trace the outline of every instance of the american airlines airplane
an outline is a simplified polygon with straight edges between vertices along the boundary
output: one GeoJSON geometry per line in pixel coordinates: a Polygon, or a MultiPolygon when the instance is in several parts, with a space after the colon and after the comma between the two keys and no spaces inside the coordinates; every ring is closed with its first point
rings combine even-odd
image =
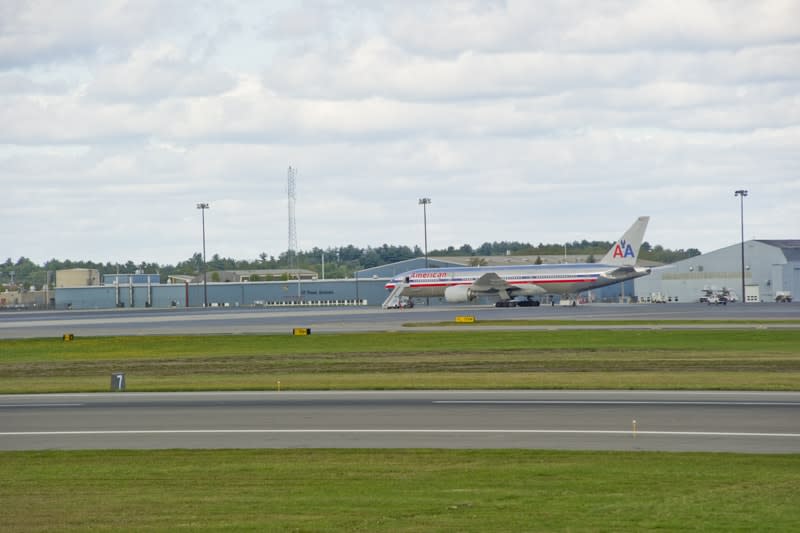
{"type": "Polygon", "coordinates": [[[538,297],[548,294],[561,295],[573,299],[581,292],[618,283],[650,274],[650,269],[635,266],[649,217],[644,216],[639,218],[611,248],[599,263],[467,267],[418,269],[404,273],[392,279],[385,287],[392,292],[385,305],[395,298],[416,297],[443,297],[449,303],[467,303],[481,296],[497,296],[496,306],[503,307],[516,305],[525,306],[539,306],[538,297]]]}

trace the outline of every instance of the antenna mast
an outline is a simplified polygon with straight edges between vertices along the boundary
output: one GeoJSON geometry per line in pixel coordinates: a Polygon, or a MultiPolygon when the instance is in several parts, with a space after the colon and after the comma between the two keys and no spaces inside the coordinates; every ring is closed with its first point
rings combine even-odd
{"type": "MultiPolygon", "coordinates": [[[[297,240],[295,214],[296,192],[296,175],[297,169],[289,165],[287,174],[288,180],[288,184],[287,188],[288,192],[288,260],[290,271],[297,268],[296,260],[297,240]]],[[[296,273],[299,281],[299,272],[296,273]]]]}

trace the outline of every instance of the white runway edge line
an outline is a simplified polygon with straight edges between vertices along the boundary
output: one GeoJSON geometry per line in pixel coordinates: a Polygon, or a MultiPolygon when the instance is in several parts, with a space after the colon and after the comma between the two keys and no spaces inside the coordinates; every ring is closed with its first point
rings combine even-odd
{"type": "Polygon", "coordinates": [[[82,407],[86,404],[78,403],[51,403],[49,404],[0,404],[0,409],[5,408],[41,408],[64,407],[82,407]]]}
{"type": "Polygon", "coordinates": [[[401,429],[190,429],[186,430],[135,430],[39,431],[0,432],[0,437],[31,436],[78,436],[101,435],[171,435],[194,434],[354,434],[529,434],[574,434],[597,435],[620,435],[641,436],[645,435],[662,436],[729,437],[753,437],[800,438],[800,433],[770,433],[724,432],[674,431],[590,430],[547,429],[401,429]]]}
{"type": "Polygon", "coordinates": [[[800,402],[776,402],[767,400],[763,401],[696,401],[688,400],[684,401],[676,400],[438,400],[431,403],[439,404],[492,405],[618,405],[655,405],[678,406],[758,406],[773,407],[777,406],[800,407],[800,402]]]}

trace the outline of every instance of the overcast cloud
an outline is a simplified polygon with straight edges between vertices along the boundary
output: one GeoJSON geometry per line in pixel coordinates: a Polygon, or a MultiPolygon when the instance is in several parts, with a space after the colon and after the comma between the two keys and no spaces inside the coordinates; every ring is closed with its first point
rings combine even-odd
{"type": "Polygon", "coordinates": [[[616,238],[640,215],[652,216],[646,239],[653,244],[710,251],[739,241],[739,202],[733,191],[745,187],[745,238],[800,238],[800,0],[736,1],[334,1],[260,2],[183,0],[24,1],[0,1],[0,181],[4,199],[0,213],[0,259],[28,257],[40,263],[50,258],[175,263],[202,249],[198,201],[212,204],[206,215],[207,253],[247,260],[287,249],[287,166],[297,167],[297,232],[300,249],[346,245],[423,244],[421,197],[433,198],[428,210],[429,248],[507,239],[544,243],[616,238]]]}

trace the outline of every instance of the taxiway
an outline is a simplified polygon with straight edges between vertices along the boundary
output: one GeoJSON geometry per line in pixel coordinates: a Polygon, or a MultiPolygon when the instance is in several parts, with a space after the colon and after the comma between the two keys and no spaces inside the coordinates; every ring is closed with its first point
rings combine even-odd
{"type": "MultiPolygon", "coordinates": [[[[708,306],[704,304],[674,303],[670,304],[594,304],[575,307],[548,306],[504,309],[485,306],[436,306],[397,310],[385,310],[373,307],[357,308],[213,308],[74,311],[0,312],[0,338],[59,337],[66,332],[81,336],[196,334],[235,334],[288,333],[295,327],[306,327],[317,333],[334,332],[393,331],[408,329],[403,324],[416,323],[452,322],[459,315],[473,315],[477,321],[500,320],[576,320],[587,323],[579,326],[516,326],[530,329],[575,328],[595,327],[591,323],[598,320],[633,321],[625,326],[595,326],[605,328],[613,327],[630,329],[638,327],[653,328],[645,323],[637,327],[636,322],[659,320],[699,321],[695,325],[685,323],[674,327],[707,327],[700,321],[710,319],[721,320],[758,321],[778,319],[800,319],[800,304],[733,304],[726,306],[708,306]]],[[[714,328],[737,327],[787,327],[787,325],[754,324],[714,324],[714,328]]],[[[509,326],[481,326],[504,329],[509,326]]],[[[440,330],[449,326],[435,326],[440,330]]]]}

